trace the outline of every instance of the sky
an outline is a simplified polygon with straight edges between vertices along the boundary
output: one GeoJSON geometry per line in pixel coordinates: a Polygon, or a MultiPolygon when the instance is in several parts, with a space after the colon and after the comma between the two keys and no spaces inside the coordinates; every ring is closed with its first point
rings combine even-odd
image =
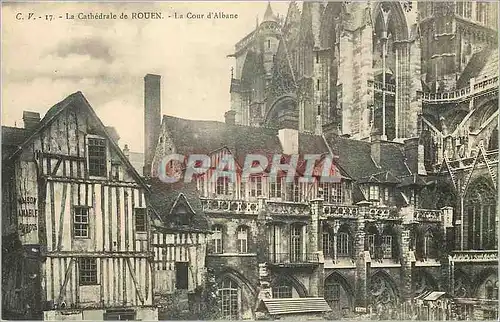
{"type": "MultiPolygon", "coordinates": [[[[42,117],[50,107],[76,91],[81,91],[106,126],[115,126],[120,136],[120,147],[127,143],[131,151],[142,152],[144,141],[143,110],[143,77],[148,73],[162,75],[162,113],[188,119],[223,120],[225,111],[230,110],[230,98],[229,89],[231,68],[235,63],[234,59],[226,56],[234,52],[234,45],[255,28],[257,17],[261,22],[268,2],[251,2],[179,2],[127,3],[2,3],[2,125],[23,127],[22,114],[23,110],[39,112],[42,117]],[[174,19],[173,14],[206,13],[212,11],[238,15],[238,19],[174,19]],[[127,14],[130,19],[102,20],[66,19],[66,14],[70,15],[101,13],[127,14]],[[130,20],[132,14],[139,12],[160,12],[164,18],[155,20],[130,20]]],[[[275,14],[286,15],[288,2],[271,2],[275,14]]]]}

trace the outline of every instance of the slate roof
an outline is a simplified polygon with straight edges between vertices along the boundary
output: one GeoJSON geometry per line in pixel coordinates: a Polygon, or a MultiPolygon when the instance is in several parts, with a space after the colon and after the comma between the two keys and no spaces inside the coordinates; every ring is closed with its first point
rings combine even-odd
{"type": "Polygon", "coordinates": [[[495,45],[495,47],[486,47],[481,51],[476,53],[472,56],[457,82],[456,87],[459,88],[467,87],[469,83],[471,78],[477,78],[477,82],[478,81],[485,77],[488,78],[498,74],[498,56],[499,54],[498,49],[495,45]]]}
{"type": "MultiPolygon", "coordinates": [[[[245,163],[245,157],[249,154],[257,154],[266,156],[268,160],[268,166],[266,170],[269,171],[275,154],[282,154],[282,163],[288,163],[290,156],[283,154],[283,150],[278,135],[278,130],[272,128],[262,127],[255,127],[239,125],[232,125],[216,121],[188,120],[170,116],[163,116],[163,125],[168,130],[169,136],[172,141],[177,153],[185,155],[194,154],[209,154],[226,146],[242,169],[245,163]]],[[[329,149],[322,136],[309,134],[299,133],[298,137],[299,149],[299,158],[296,170],[299,175],[305,169],[304,154],[329,154],[329,149]]],[[[340,167],[338,169],[341,176],[345,178],[350,178],[349,174],[340,167]]]]}
{"type": "Polygon", "coordinates": [[[396,177],[410,175],[410,171],[405,163],[405,157],[403,145],[391,142],[381,142],[380,162],[377,166],[371,156],[371,143],[366,141],[361,141],[347,138],[336,135],[327,135],[326,139],[334,154],[338,156],[338,163],[351,177],[357,180],[365,179],[370,176],[384,172],[390,172],[390,177],[396,177]]]}
{"type": "Polygon", "coordinates": [[[159,216],[161,220],[161,227],[178,231],[184,230],[187,231],[209,231],[209,222],[204,212],[203,211],[199,193],[198,193],[195,182],[189,183],[180,182],[169,184],[163,182],[158,179],[151,179],[148,183],[150,186],[151,193],[145,197],[149,199],[150,204],[159,216]],[[189,226],[190,227],[181,227],[177,226],[173,223],[171,215],[172,207],[180,194],[184,195],[191,208],[195,213],[189,226]]]}
{"type": "Polygon", "coordinates": [[[143,175],[144,159],[144,153],[136,152],[129,152],[129,160],[131,164],[140,175],[143,175]]]}
{"type": "Polygon", "coordinates": [[[19,146],[25,141],[29,134],[27,130],[23,128],[12,127],[8,126],[2,126],[2,159],[9,156],[14,153],[19,146]]]}
{"type": "Polygon", "coordinates": [[[163,125],[168,130],[170,137],[173,141],[176,148],[176,153],[187,155],[192,154],[208,154],[220,148],[227,147],[240,165],[244,165],[245,156],[252,153],[270,156],[274,154],[283,152],[280,143],[277,130],[263,127],[258,128],[254,127],[228,124],[222,122],[214,121],[188,120],[170,116],[163,116],[163,125]]]}

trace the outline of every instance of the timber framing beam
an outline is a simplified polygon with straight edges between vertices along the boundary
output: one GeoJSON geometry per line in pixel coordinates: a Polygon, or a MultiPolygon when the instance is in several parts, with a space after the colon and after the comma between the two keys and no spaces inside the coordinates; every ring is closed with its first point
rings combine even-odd
{"type": "Polygon", "coordinates": [[[105,258],[153,258],[154,254],[151,252],[89,252],[81,253],[83,252],[63,251],[58,251],[56,252],[49,252],[45,253],[45,257],[58,258],[71,258],[69,257],[78,258],[84,257],[105,258]]]}

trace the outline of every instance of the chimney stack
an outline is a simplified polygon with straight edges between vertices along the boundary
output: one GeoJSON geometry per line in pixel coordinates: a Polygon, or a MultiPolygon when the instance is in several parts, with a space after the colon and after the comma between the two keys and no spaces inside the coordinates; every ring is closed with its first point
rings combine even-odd
{"type": "Polygon", "coordinates": [[[117,144],[120,138],[118,133],[114,127],[110,126],[105,126],[106,131],[112,140],[117,144]]]}
{"type": "Polygon", "coordinates": [[[23,111],[23,116],[24,128],[27,130],[32,130],[36,128],[41,120],[39,112],[23,111]]]}
{"type": "Polygon", "coordinates": [[[379,135],[372,135],[371,140],[371,156],[377,167],[380,167],[381,153],[381,136],[379,135]]]}
{"type": "Polygon", "coordinates": [[[412,173],[416,173],[420,175],[427,175],[425,167],[425,163],[424,147],[419,141],[418,137],[414,138],[411,138],[404,141],[404,147],[406,160],[409,167],[412,173]]]}
{"type": "Polygon", "coordinates": [[[236,121],[236,111],[232,110],[225,112],[224,116],[225,118],[225,122],[226,124],[235,125],[236,121]]]}
{"type": "Polygon", "coordinates": [[[316,117],[316,124],[315,131],[315,135],[321,135],[323,134],[322,117],[319,113],[316,117]]]}
{"type": "Polygon", "coordinates": [[[130,153],[130,152],[129,148],[127,144],[125,144],[123,150],[123,152],[126,158],[129,159],[130,153]]]}
{"type": "Polygon", "coordinates": [[[144,176],[149,177],[151,176],[151,169],[152,163],[160,133],[161,125],[161,75],[147,74],[144,78],[144,127],[145,133],[144,137],[145,141],[144,148],[144,176]]]}
{"type": "Polygon", "coordinates": [[[298,154],[299,150],[299,134],[298,130],[294,129],[290,129],[284,128],[286,129],[280,129],[278,132],[278,137],[282,146],[283,153],[291,155],[298,154]]]}

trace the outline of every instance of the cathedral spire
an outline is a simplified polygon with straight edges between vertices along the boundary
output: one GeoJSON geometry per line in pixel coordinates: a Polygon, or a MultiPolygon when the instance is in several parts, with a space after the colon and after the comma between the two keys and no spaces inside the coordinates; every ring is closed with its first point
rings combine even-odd
{"type": "Polygon", "coordinates": [[[277,21],[277,19],[273,12],[270,1],[268,1],[268,3],[264,16],[263,22],[268,21],[277,21]]]}

